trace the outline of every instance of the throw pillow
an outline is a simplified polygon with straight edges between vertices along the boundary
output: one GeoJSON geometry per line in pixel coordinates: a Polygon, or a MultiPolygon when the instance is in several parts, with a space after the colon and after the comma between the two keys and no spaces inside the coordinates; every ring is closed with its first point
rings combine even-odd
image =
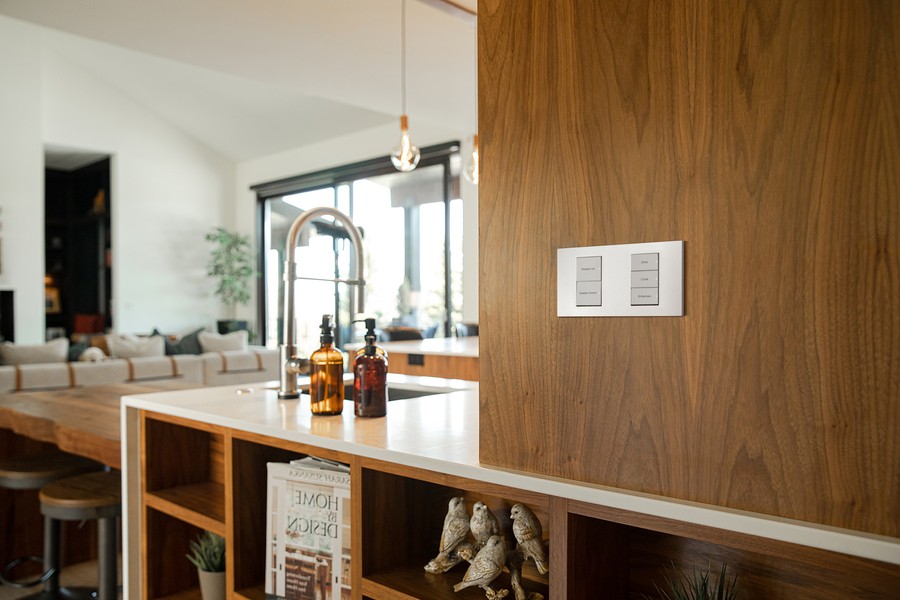
{"type": "Polygon", "coordinates": [[[107,334],[106,340],[110,356],[116,358],[130,358],[154,356],[165,356],[163,338],[160,336],[142,337],[126,334],[107,334]]]}
{"type": "Polygon", "coordinates": [[[71,343],[68,350],[68,361],[71,362],[78,361],[83,352],[89,348],[89,344],[86,342],[79,342],[75,343],[71,343]]]}
{"type": "Polygon", "coordinates": [[[158,329],[154,328],[151,336],[159,336],[163,337],[165,348],[165,353],[168,357],[172,355],[199,354],[202,352],[198,337],[200,332],[204,331],[203,327],[186,335],[176,341],[161,333],[158,329]]]}
{"type": "Polygon", "coordinates": [[[203,331],[199,332],[199,342],[203,352],[217,352],[237,350],[246,350],[248,345],[248,339],[249,333],[245,330],[241,330],[222,335],[220,334],[203,331]]]}
{"type": "Polygon", "coordinates": [[[7,365],[18,365],[48,363],[67,362],[68,356],[69,342],[68,338],[58,338],[44,344],[32,345],[14,344],[10,342],[3,342],[0,346],[0,364],[7,365]]]}
{"type": "Polygon", "coordinates": [[[100,348],[96,347],[89,347],[82,352],[78,358],[79,361],[86,362],[101,362],[106,359],[106,356],[100,348]]]}

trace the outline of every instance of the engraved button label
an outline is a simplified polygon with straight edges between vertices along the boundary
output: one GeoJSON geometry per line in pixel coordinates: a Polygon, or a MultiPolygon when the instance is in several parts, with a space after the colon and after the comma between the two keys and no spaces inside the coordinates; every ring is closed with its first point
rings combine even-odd
{"type": "Polygon", "coordinates": [[[589,257],[577,257],[576,264],[576,281],[598,281],[602,280],[602,256],[591,256],[589,257]]]}
{"type": "Polygon", "coordinates": [[[659,293],[658,288],[648,288],[644,289],[640,288],[635,288],[631,290],[631,302],[632,306],[649,305],[659,305],[659,293]]]}
{"type": "Polygon", "coordinates": [[[601,288],[601,281],[580,281],[576,283],[576,306],[602,306],[601,288]]]}
{"type": "Polygon", "coordinates": [[[632,254],[631,258],[632,262],[632,271],[642,271],[659,270],[659,253],[648,253],[646,254],[632,254]]]}
{"type": "Polygon", "coordinates": [[[659,271],[633,271],[631,274],[631,288],[654,288],[659,286],[659,271]]]}

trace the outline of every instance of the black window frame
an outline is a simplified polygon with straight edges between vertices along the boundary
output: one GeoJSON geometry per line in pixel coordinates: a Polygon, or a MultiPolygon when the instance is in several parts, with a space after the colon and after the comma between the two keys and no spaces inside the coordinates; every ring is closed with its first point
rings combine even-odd
{"type": "MultiPolygon", "coordinates": [[[[388,155],[380,157],[254,185],[248,188],[256,194],[256,238],[258,243],[257,270],[262,274],[257,281],[257,324],[259,341],[268,339],[266,312],[265,259],[264,245],[267,239],[265,228],[265,203],[271,199],[327,188],[337,189],[340,185],[350,184],[354,181],[397,172],[388,155]]],[[[453,177],[459,178],[459,174],[453,175],[451,161],[454,155],[459,156],[461,144],[458,140],[420,148],[421,156],[416,169],[444,165],[443,174],[444,231],[445,240],[444,257],[444,301],[445,317],[443,325],[445,337],[450,337],[452,332],[452,295],[450,237],[450,203],[452,199],[453,177]]]]}

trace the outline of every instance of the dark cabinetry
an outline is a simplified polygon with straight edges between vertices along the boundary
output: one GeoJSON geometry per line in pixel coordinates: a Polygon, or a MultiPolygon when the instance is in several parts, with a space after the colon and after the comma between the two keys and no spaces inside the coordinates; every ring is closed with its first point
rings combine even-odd
{"type": "Polygon", "coordinates": [[[45,247],[46,325],[49,331],[70,335],[74,332],[87,332],[101,330],[111,325],[111,280],[110,257],[111,248],[110,213],[110,160],[105,159],[72,171],[49,169],[45,170],[45,247]]]}

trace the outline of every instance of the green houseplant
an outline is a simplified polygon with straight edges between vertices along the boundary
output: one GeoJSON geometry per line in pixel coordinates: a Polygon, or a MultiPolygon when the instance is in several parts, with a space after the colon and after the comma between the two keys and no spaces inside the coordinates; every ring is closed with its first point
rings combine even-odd
{"type": "MultiPolygon", "coordinates": [[[[727,566],[724,562],[717,580],[711,575],[709,566],[704,570],[700,570],[695,567],[690,574],[682,571],[679,575],[673,564],[673,574],[666,577],[668,591],[656,587],[657,595],[651,598],[658,600],[734,600],[736,596],[736,576],[731,576],[730,581],[726,574],[727,566]]],[[[645,596],[648,600],[652,597],[645,596]]]]}
{"type": "Polygon", "coordinates": [[[222,227],[215,227],[205,235],[205,239],[214,245],[207,266],[207,275],[215,281],[215,293],[228,309],[228,320],[218,320],[219,334],[247,328],[247,321],[236,321],[236,309],[238,305],[247,305],[251,297],[251,280],[257,274],[255,262],[256,255],[249,236],[230,231],[222,227]]]}
{"type": "Polygon", "coordinates": [[[190,553],[185,556],[197,567],[201,590],[201,594],[204,600],[221,600],[225,598],[225,541],[223,537],[209,531],[204,531],[196,539],[189,541],[190,553]]]}

